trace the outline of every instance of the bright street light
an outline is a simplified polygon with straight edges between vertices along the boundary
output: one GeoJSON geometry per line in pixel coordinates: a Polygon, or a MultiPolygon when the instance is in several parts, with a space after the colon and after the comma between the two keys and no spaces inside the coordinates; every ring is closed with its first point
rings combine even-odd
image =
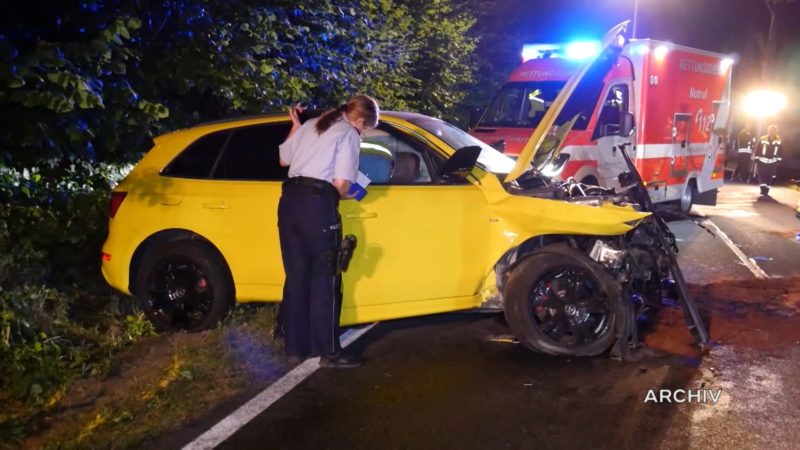
{"type": "Polygon", "coordinates": [[[785,108],[787,104],[787,100],[785,95],[774,91],[764,90],[750,92],[745,98],[743,104],[745,111],[750,115],[760,119],[775,115],[785,108]]]}

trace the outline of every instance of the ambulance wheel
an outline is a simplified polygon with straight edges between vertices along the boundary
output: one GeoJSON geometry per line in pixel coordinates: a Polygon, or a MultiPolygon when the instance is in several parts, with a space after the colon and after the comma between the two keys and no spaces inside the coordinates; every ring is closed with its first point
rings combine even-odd
{"type": "Polygon", "coordinates": [[[687,183],[682,194],[678,204],[680,212],[687,214],[689,213],[693,205],[696,195],[696,187],[693,180],[687,183]]]}
{"type": "Polygon", "coordinates": [[[624,326],[624,306],[620,289],[614,278],[602,266],[563,243],[544,247],[534,252],[511,269],[504,292],[506,319],[512,332],[524,346],[532,350],[552,355],[593,356],[608,350],[616,340],[618,326],[624,326]]]}
{"type": "Polygon", "coordinates": [[[223,259],[215,249],[207,244],[190,240],[181,240],[148,249],[143,259],[141,268],[138,272],[136,282],[136,293],[143,311],[157,331],[185,331],[196,332],[214,327],[233,303],[235,297],[232,279],[223,259]]]}

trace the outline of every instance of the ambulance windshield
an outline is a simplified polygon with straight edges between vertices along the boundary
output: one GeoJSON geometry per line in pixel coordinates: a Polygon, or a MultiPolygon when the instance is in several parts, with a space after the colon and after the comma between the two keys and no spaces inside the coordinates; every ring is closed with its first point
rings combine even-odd
{"type": "Polygon", "coordinates": [[[477,126],[494,127],[506,127],[535,128],[539,123],[561,89],[565,85],[565,81],[536,81],[532,82],[508,82],[497,95],[487,109],[477,126]]]}

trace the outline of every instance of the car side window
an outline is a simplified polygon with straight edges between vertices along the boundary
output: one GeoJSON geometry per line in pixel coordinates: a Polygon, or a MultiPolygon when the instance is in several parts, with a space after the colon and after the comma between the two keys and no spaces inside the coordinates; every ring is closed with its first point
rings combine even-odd
{"type": "Polygon", "coordinates": [[[276,181],[286,179],[288,175],[288,167],[282,167],[279,163],[279,145],[285,140],[291,127],[288,123],[279,123],[275,124],[264,124],[238,128],[232,131],[233,133],[221,157],[214,170],[212,179],[238,180],[276,181]]]}
{"type": "Polygon", "coordinates": [[[223,148],[227,139],[230,134],[230,130],[223,130],[205,135],[190,144],[174,159],[162,170],[161,174],[167,176],[187,178],[197,178],[204,179],[209,177],[220,152],[223,148]]]}
{"type": "Polygon", "coordinates": [[[426,159],[426,152],[413,144],[409,138],[400,132],[382,124],[377,128],[364,131],[362,135],[361,151],[359,162],[359,170],[369,177],[376,184],[403,185],[432,183],[432,178],[429,163],[426,159]]]}

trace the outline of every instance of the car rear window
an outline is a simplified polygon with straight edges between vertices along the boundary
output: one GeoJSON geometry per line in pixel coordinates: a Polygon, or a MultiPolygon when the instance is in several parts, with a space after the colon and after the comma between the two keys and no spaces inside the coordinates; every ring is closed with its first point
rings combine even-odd
{"type": "Polygon", "coordinates": [[[162,175],[177,177],[192,178],[208,178],[221,151],[230,133],[229,129],[207,134],[192,143],[182,152],[162,171],[162,175]]]}
{"type": "Polygon", "coordinates": [[[291,126],[287,123],[281,123],[244,127],[235,129],[213,174],[213,179],[242,180],[282,180],[288,177],[288,167],[282,167],[279,163],[279,144],[285,140],[291,126]]]}

